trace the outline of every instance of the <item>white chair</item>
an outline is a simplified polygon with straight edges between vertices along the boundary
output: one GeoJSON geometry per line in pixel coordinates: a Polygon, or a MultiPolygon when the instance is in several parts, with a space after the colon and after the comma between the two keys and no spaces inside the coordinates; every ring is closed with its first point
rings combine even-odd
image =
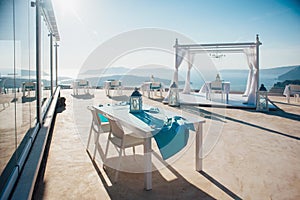
{"type": "Polygon", "coordinates": [[[222,81],[216,80],[211,82],[210,91],[210,100],[211,98],[211,93],[221,93],[221,97],[223,101],[223,92],[222,81]]]}
{"type": "Polygon", "coordinates": [[[89,94],[90,85],[88,80],[75,80],[75,82],[74,80],[72,84],[73,90],[73,95],[79,95],[81,89],[83,90],[83,94],[89,94]]]}
{"type": "Polygon", "coordinates": [[[289,84],[290,94],[293,94],[294,96],[295,102],[299,102],[300,89],[300,85],[289,84]]]}
{"type": "Polygon", "coordinates": [[[162,87],[160,82],[154,82],[150,83],[150,92],[154,92],[154,95],[152,95],[153,99],[155,95],[156,97],[156,93],[159,89],[160,93],[160,97],[162,97],[162,87]]]}
{"type": "Polygon", "coordinates": [[[120,95],[122,95],[122,82],[119,80],[113,80],[111,81],[110,82],[108,87],[108,91],[107,95],[110,96],[110,95],[109,91],[112,90],[117,90],[117,93],[120,95]]]}
{"type": "Polygon", "coordinates": [[[125,156],[125,149],[128,148],[132,147],[133,149],[133,153],[135,156],[135,146],[142,145],[144,144],[144,139],[135,137],[132,134],[128,133],[126,135],[120,123],[114,119],[109,116],[108,117],[108,118],[110,126],[110,132],[108,138],[108,142],[106,147],[105,156],[105,160],[107,157],[109,145],[110,142],[115,146],[119,153],[119,160],[116,169],[114,181],[115,183],[117,180],[119,171],[121,163],[122,155],[122,151],[123,151],[125,156]]]}
{"type": "Polygon", "coordinates": [[[110,129],[110,127],[109,122],[105,122],[101,121],[100,116],[99,116],[97,111],[91,106],[88,106],[87,109],[91,111],[92,117],[92,121],[89,134],[87,146],[87,150],[88,150],[92,133],[94,132],[95,134],[94,140],[95,146],[94,148],[93,159],[95,159],[96,151],[99,147],[99,135],[102,133],[108,132],[110,129]]]}

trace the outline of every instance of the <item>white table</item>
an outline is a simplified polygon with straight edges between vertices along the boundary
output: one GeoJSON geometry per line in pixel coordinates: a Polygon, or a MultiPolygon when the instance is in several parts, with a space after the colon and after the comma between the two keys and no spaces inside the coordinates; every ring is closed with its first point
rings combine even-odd
{"type": "MultiPolygon", "coordinates": [[[[102,107],[94,106],[97,111],[104,115],[108,115],[118,120],[122,125],[131,130],[140,137],[144,138],[145,173],[144,180],[144,186],[146,190],[152,190],[152,150],[151,141],[153,132],[157,132],[159,127],[157,128],[148,125],[142,121],[136,118],[133,114],[129,113],[129,105],[118,105],[108,106],[106,105],[102,107]]],[[[196,162],[195,167],[197,171],[202,171],[202,150],[199,149],[202,147],[202,139],[203,133],[202,126],[205,121],[201,118],[187,113],[183,116],[185,119],[185,124],[189,125],[193,125],[196,133],[196,150],[195,154],[196,162]]],[[[158,119],[167,117],[170,118],[174,116],[178,116],[178,114],[173,112],[167,111],[165,110],[163,115],[159,113],[147,113],[158,119]]]]}
{"type": "MultiPolygon", "coordinates": [[[[200,93],[206,93],[206,98],[207,100],[210,96],[211,90],[211,81],[208,81],[204,83],[199,92],[200,93]]],[[[226,95],[226,102],[228,102],[229,98],[230,86],[230,82],[222,82],[222,93],[225,93],[226,95]]]]}
{"type": "Polygon", "coordinates": [[[286,96],[287,102],[290,103],[290,95],[294,95],[296,103],[298,101],[300,93],[300,85],[296,85],[290,84],[288,85],[286,85],[284,90],[283,95],[286,96]]]}
{"type": "MultiPolygon", "coordinates": [[[[147,91],[148,97],[149,98],[150,96],[150,92],[152,91],[156,92],[156,90],[151,90],[151,87],[150,87],[153,82],[145,82],[141,85],[141,89],[143,96],[145,91],[146,93],[147,91]]],[[[164,86],[160,81],[161,87],[159,90],[160,90],[160,95],[162,98],[162,91],[164,91],[164,86]]],[[[158,83],[160,82],[155,82],[158,83]]]]}

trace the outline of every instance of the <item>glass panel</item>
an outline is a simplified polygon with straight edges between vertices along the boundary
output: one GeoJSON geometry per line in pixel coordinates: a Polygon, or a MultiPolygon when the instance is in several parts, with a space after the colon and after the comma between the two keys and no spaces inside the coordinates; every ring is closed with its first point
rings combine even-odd
{"type": "Polygon", "coordinates": [[[13,25],[13,1],[7,0],[2,0],[0,3],[0,68],[0,131],[0,170],[1,174],[16,149],[15,134],[15,118],[14,95],[13,91],[14,85],[14,56],[13,25]]]}
{"type": "MultiPolygon", "coordinates": [[[[36,19],[36,9],[35,7],[31,7],[30,4],[31,0],[28,0],[29,16],[29,35],[28,39],[30,40],[28,42],[29,46],[29,50],[28,54],[29,58],[29,75],[28,79],[32,82],[36,83],[37,82],[36,71],[36,25],[35,21],[36,19]]],[[[36,100],[29,102],[29,108],[31,112],[30,115],[31,127],[35,127],[37,122],[37,117],[36,102],[37,98],[36,93],[36,88],[35,88],[30,91],[31,95],[31,98],[33,98],[36,100]]]]}
{"type": "MultiPolygon", "coordinates": [[[[11,170],[16,164],[19,154],[14,154],[15,150],[18,148],[26,133],[30,132],[36,123],[36,105],[35,84],[36,80],[35,67],[35,8],[30,7],[30,1],[18,0],[13,1],[7,0],[1,0],[0,5],[0,89],[0,162],[1,180],[5,180],[5,177],[9,176],[11,170]]],[[[6,182],[0,181],[2,186],[6,182]]],[[[20,152],[23,150],[20,148],[20,152]]]]}
{"type": "Polygon", "coordinates": [[[36,106],[35,83],[36,83],[35,66],[31,62],[32,60],[31,49],[34,48],[34,44],[32,40],[35,40],[31,36],[29,31],[35,31],[29,29],[29,25],[35,21],[30,21],[31,16],[29,12],[35,9],[29,6],[30,1],[19,0],[15,0],[15,67],[17,72],[16,76],[16,114],[17,142],[19,146],[24,137],[27,132],[31,130],[32,121],[34,118],[36,111],[36,106]]]}
{"type": "Polygon", "coordinates": [[[55,43],[55,38],[53,38],[53,48],[52,46],[53,50],[53,54],[52,52],[53,58],[52,57],[53,63],[52,61],[53,65],[53,92],[55,91],[56,85],[56,65],[55,52],[56,54],[55,49],[55,45],[54,47],[55,43]]]}
{"type": "Polygon", "coordinates": [[[41,55],[41,70],[42,90],[42,100],[43,112],[44,112],[48,103],[51,91],[50,90],[50,39],[48,35],[49,33],[48,29],[45,23],[44,24],[45,20],[42,19],[41,30],[42,42],[41,40],[42,45],[41,50],[42,50],[41,55]]]}

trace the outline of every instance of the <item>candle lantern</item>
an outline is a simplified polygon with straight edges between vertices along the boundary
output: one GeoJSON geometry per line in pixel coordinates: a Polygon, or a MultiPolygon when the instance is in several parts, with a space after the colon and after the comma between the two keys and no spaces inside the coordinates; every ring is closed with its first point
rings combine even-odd
{"type": "Polygon", "coordinates": [[[257,95],[256,110],[259,111],[269,111],[268,102],[268,92],[266,88],[265,89],[264,84],[261,84],[260,89],[259,87],[259,91],[257,91],[257,95]]]}
{"type": "Polygon", "coordinates": [[[129,100],[130,108],[130,113],[137,113],[142,111],[142,96],[139,92],[137,88],[135,88],[135,90],[131,95],[129,100]]]}
{"type": "Polygon", "coordinates": [[[168,105],[171,106],[180,106],[179,101],[179,92],[177,84],[174,81],[173,83],[170,87],[169,98],[168,105]]]}

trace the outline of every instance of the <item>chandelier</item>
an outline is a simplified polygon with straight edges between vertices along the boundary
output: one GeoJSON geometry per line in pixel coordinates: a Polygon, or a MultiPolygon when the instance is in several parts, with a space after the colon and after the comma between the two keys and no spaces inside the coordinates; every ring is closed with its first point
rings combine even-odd
{"type": "Polygon", "coordinates": [[[226,56],[225,54],[221,53],[220,53],[218,49],[217,49],[208,55],[213,58],[219,59],[226,56]]]}

